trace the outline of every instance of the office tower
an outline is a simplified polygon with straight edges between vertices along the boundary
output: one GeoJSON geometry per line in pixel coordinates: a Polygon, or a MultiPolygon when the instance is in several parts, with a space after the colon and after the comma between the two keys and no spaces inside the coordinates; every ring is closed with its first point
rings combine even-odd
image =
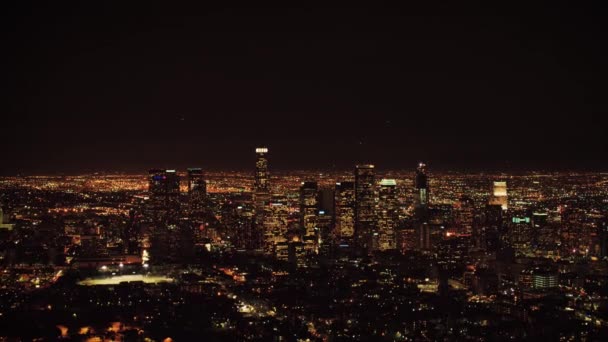
{"type": "Polygon", "coordinates": [[[429,224],[425,222],[418,225],[418,247],[420,250],[427,251],[431,249],[432,248],[431,239],[431,228],[429,224]]]}
{"type": "Polygon", "coordinates": [[[153,219],[158,220],[176,220],[179,218],[180,202],[180,179],[175,170],[164,170],[154,169],[149,171],[149,182],[148,191],[150,199],[149,201],[150,209],[153,219]]]}
{"type": "Polygon", "coordinates": [[[286,237],[288,228],[289,212],[288,206],[283,203],[273,202],[263,208],[260,219],[257,224],[261,226],[263,234],[263,246],[265,254],[274,254],[276,245],[279,243],[287,241],[286,237]]]}
{"type": "Polygon", "coordinates": [[[396,249],[395,229],[398,222],[398,204],[396,192],[396,181],[393,179],[382,179],[380,183],[378,209],[378,244],[379,250],[392,250],[396,249]]]}
{"type": "Polygon", "coordinates": [[[355,230],[356,244],[359,250],[366,252],[371,252],[376,248],[377,242],[376,225],[377,221],[376,212],[375,170],[374,165],[368,164],[357,165],[355,171],[355,230]]]}
{"type": "Polygon", "coordinates": [[[205,179],[203,177],[202,170],[199,168],[189,168],[187,173],[188,181],[188,195],[189,209],[190,213],[201,213],[204,208],[207,192],[205,179]]]}
{"type": "Polygon", "coordinates": [[[466,196],[461,196],[459,200],[455,202],[454,207],[454,216],[455,232],[459,235],[471,235],[473,231],[473,226],[475,217],[475,213],[474,202],[470,197],[466,196]]]}
{"type": "Polygon", "coordinates": [[[553,249],[555,243],[557,239],[557,230],[554,230],[552,226],[548,224],[548,213],[540,212],[533,212],[532,215],[533,235],[532,242],[535,247],[545,250],[553,249]]]}
{"type": "Polygon", "coordinates": [[[492,196],[490,200],[489,204],[494,205],[500,205],[503,211],[508,209],[507,185],[506,181],[493,181],[493,187],[492,196]]]}
{"type": "Polygon", "coordinates": [[[306,181],[308,182],[302,182],[300,189],[300,224],[304,231],[304,236],[303,240],[305,248],[307,252],[318,252],[318,233],[316,225],[316,219],[318,207],[318,188],[316,182],[306,181]]]}
{"type": "Polygon", "coordinates": [[[268,168],[268,160],[267,158],[268,148],[264,147],[260,147],[255,149],[256,155],[256,164],[254,184],[254,201],[256,204],[256,208],[262,207],[266,202],[270,200],[270,187],[269,180],[270,178],[268,168]]]}
{"type": "Polygon", "coordinates": [[[490,252],[496,252],[501,247],[502,237],[506,235],[503,226],[503,219],[502,217],[503,213],[501,205],[493,205],[487,204],[483,211],[480,227],[476,230],[474,238],[476,242],[477,247],[484,249],[490,252]]]}
{"type": "Polygon", "coordinates": [[[525,254],[531,251],[532,243],[532,234],[533,230],[531,218],[525,214],[516,216],[512,216],[510,220],[507,224],[508,238],[509,245],[511,246],[518,255],[525,254]]]}
{"type": "Polygon", "coordinates": [[[242,249],[253,250],[261,248],[262,244],[262,238],[261,231],[254,229],[253,218],[253,208],[243,203],[238,203],[235,201],[230,201],[223,206],[221,210],[221,223],[224,228],[225,226],[225,239],[231,242],[234,247],[238,249],[242,249]]]}
{"type": "Polygon", "coordinates": [[[335,192],[334,203],[335,216],[334,235],[338,243],[352,243],[352,239],[354,238],[355,224],[355,186],[353,182],[342,182],[336,183],[335,192]]]}
{"type": "Polygon", "coordinates": [[[325,215],[334,216],[334,189],[330,188],[320,188],[318,194],[319,210],[325,211],[325,215]]]}
{"type": "Polygon", "coordinates": [[[325,211],[323,210],[318,210],[316,218],[317,222],[317,227],[319,236],[318,241],[318,246],[319,254],[326,256],[331,255],[332,251],[332,235],[331,237],[333,216],[325,211]]]}
{"type": "Polygon", "coordinates": [[[426,164],[420,162],[417,167],[414,182],[415,192],[414,196],[415,202],[415,213],[417,220],[422,221],[426,221],[428,218],[429,190],[429,186],[426,171],[426,164]]]}

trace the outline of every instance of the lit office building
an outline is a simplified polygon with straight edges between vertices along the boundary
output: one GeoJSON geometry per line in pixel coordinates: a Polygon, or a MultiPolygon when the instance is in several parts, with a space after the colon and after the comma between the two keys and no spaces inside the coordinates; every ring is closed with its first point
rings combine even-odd
{"type": "Polygon", "coordinates": [[[355,187],[353,182],[342,182],[340,183],[336,183],[334,204],[335,218],[334,234],[336,239],[339,243],[351,243],[354,236],[355,218],[355,187]]]}
{"type": "Polygon", "coordinates": [[[453,212],[454,216],[455,232],[459,235],[471,235],[473,231],[473,227],[475,216],[475,212],[474,203],[471,198],[466,196],[462,196],[459,200],[455,202],[453,212]]]}
{"type": "Polygon", "coordinates": [[[384,179],[380,181],[378,211],[378,250],[392,250],[396,248],[395,229],[398,222],[398,203],[396,195],[396,181],[393,179],[384,179]]]}
{"type": "Polygon", "coordinates": [[[500,205],[503,210],[508,210],[507,183],[504,181],[494,181],[493,183],[492,196],[489,204],[494,205],[500,205]]]}
{"type": "Polygon", "coordinates": [[[375,249],[377,245],[377,239],[376,223],[377,223],[376,210],[375,172],[374,165],[368,164],[357,165],[355,171],[355,227],[356,245],[362,251],[369,252],[375,249]]]}
{"type": "Polygon", "coordinates": [[[317,182],[302,182],[300,189],[300,224],[304,231],[304,235],[303,240],[305,248],[308,252],[318,252],[318,241],[319,235],[317,229],[317,219],[318,202],[317,198],[318,194],[317,182]]]}
{"type": "Polygon", "coordinates": [[[152,217],[158,220],[174,220],[178,218],[180,207],[180,179],[175,170],[164,170],[154,169],[149,171],[149,179],[148,191],[150,199],[149,202],[149,210],[151,211],[152,217]]]}
{"type": "Polygon", "coordinates": [[[428,220],[429,189],[428,179],[426,171],[426,164],[420,162],[417,167],[415,175],[414,182],[415,194],[414,192],[415,215],[417,220],[422,222],[428,220]]]}
{"type": "Polygon", "coordinates": [[[281,242],[285,242],[288,228],[289,210],[288,206],[282,203],[270,203],[264,207],[261,218],[261,223],[263,235],[264,246],[263,247],[266,254],[274,254],[276,245],[281,242]]]}
{"type": "Polygon", "coordinates": [[[202,170],[199,168],[189,168],[187,173],[188,181],[188,200],[190,213],[199,213],[203,210],[207,192],[206,186],[206,182],[203,176],[202,170]]]}
{"type": "Polygon", "coordinates": [[[268,148],[264,147],[260,147],[255,149],[256,155],[256,164],[254,182],[254,200],[258,208],[264,205],[270,198],[270,187],[269,180],[270,178],[268,168],[268,160],[267,158],[268,148]]]}

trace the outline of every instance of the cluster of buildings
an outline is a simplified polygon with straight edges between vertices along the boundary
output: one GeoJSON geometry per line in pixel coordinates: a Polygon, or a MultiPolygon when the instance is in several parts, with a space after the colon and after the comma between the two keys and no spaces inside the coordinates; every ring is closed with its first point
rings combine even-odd
{"type": "MultiPolygon", "coordinates": [[[[593,173],[470,174],[431,172],[423,162],[410,171],[384,171],[371,164],[361,164],[349,171],[294,171],[270,173],[269,148],[255,148],[255,172],[213,172],[194,167],[186,170],[152,169],[146,176],[116,175],[9,177],[0,180],[0,284],[0,324],[6,337],[22,334],[10,327],[24,317],[40,317],[33,326],[61,328],[58,337],[124,339],[187,339],[204,333],[219,339],[271,339],[279,337],[300,339],[485,340],[549,338],[567,340],[606,339],[608,332],[608,174],[593,173]]],[[[41,329],[29,332],[34,339],[58,333],[41,329]]]]}

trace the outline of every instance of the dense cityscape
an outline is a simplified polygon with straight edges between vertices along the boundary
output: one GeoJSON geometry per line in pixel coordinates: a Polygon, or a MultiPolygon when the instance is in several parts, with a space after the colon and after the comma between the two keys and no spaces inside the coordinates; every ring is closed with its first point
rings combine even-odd
{"type": "Polygon", "coordinates": [[[410,341],[439,340],[529,340],[596,341],[608,339],[608,173],[566,172],[472,173],[434,172],[432,165],[417,162],[409,171],[383,170],[381,165],[360,164],[347,171],[272,171],[272,151],[263,146],[253,150],[250,171],[221,172],[195,168],[185,170],[155,169],[139,174],[98,173],[72,176],[17,176],[0,178],[1,255],[0,338],[7,339],[122,341],[221,340],[296,340],[300,341],[381,340],[410,341]]]}
{"type": "Polygon", "coordinates": [[[292,3],[269,4],[201,1],[193,3],[112,1],[8,1],[1,20],[3,103],[0,116],[0,342],[25,341],[131,342],[252,341],[336,342],[343,341],[608,341],[608,104],[605,85],[608,78],[608,7],[601,2],[504,2],[292,3]]]}

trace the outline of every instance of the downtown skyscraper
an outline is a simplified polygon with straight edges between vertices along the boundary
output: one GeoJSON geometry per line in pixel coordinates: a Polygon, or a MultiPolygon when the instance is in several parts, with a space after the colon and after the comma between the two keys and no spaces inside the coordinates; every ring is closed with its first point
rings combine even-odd
{"type": "Polygon", "coordinates": [[[392,250],[396,249],[395,229],[398,223],[399,218],[398,211],[398,203],[396,189],[396,181],[393,179],[382,179],[380,182],[378,208],[378,250],[392,250]]]}
{"type": "Polygon", "coordinates": [[[317,226],[318,198],[317,200],[318,190],[317,182],[307,181],[308,182],[303,182],[300,188],[300,224],[304,231],[304,236],[303,240],[305,249],[309,252],[318,252],[318,242],[319,234],[317,226]]]}
{"type": "Polygon", "coordinates": [[[254,201],[256,208],[261,208],[270,198],[270,184],[269,179],[270,177],[268,167],[268,160],[267,158],[268,148],[264,147],[259,147],[255,149],[256,155],[255,171],[254,184],[254,201]]]}
{"type": "Polygon", "coordinates": [[[149,203],[148,210],[152,212],[152,217],[158,220],[177,220],[180,209],[180,179],[175,170],[153,169],[149,171],[148,184],[149,203]]]}
{"type": "Polygon", "coordinates": [[[203,209],[207,193],[206,184],[201,168],[190,168],[187,170],[188,192],[188,205],[190,213],[200,213],[203,209]]]}
{"type": "Polygon", "coordinates": [[[426,163],[420,162],[417,167],[415,175],[414,183],[415,191],[414,197],[415,205],[415,213],[418,220],[423,221],[428,219],[429,190],[428,178],[426,171],[426,163]]]}
{"type": "Polygon", "coordinates": [[[375,169],[374,165],[368,164],[356,165],[355,174],[355,224],[356,246],[359,251],[369,253],[377,248],[377,237],[378,239],[376,208],[377,201],[375,177],[375,169]]]}
{"type": "Polygon", "coordinates": [[[334,232],[334,237],[339,244],[352,244],[355,230],[355,186],[353,182],[344,182],[336,183],[334,195],[334,211],[335,215],[334,232]]]}

